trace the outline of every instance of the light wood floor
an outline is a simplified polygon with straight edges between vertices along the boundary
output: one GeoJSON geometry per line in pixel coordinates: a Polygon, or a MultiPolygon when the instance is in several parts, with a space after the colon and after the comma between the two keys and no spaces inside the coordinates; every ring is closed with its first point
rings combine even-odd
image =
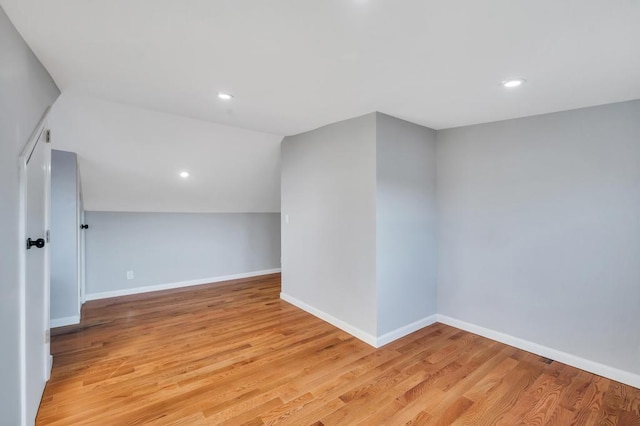
{"type": "Polygon", "coordinates": [[[438,323],[376,350],[326,323],[279,299],[280,275],[90,302],[85,305],[81,327],[55,330],[51,348],[55,358],[51,380],[47,385],[36,424],[161,425],[233,425],[237,424],[334,425],[426,424],[431,425],[590,425],[603,424],[640,425],[640,390],[438,323]]]}

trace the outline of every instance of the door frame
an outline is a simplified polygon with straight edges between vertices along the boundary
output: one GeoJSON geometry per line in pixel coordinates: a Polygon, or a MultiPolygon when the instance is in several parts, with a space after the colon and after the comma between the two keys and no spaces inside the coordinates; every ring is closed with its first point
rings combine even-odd
{"type": "MultiPolygon", "coordinates": [[[[50,107],[47,107],[42,117],[35,128],[18,158],[19,176],[19,210],[18,231],[19,239],[17,248],[19,256],[19,299],[20,319],[19,323],[20,333],[19,355],[20,359],[20,391],[21,425],[26,425],[26,361],[26,259],[25,242],[28,237],[26,233],[27,195],[27,163],[46,127],[50,107]]],[[[50,330],[49,322],[50,312],[50,284],[48,280],[50,268],[48,255],[45,255],[45,292],[44,296],[45,304],[45,330],[50,330]]],[[[45,185],[45,227],[47,233],[50,226],[50,170],[48,170],[45,185]]],[[[50,377],[53,359],[50,353],[45,368],[47,381],[50,377]]]]}

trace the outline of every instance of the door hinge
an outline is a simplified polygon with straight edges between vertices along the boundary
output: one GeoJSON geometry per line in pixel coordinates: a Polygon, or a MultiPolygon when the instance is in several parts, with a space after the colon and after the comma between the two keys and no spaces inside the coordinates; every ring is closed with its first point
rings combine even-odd
{"type": "Polygon", "coordinates": [[[47,329],[45,332],[45,344],[50,343],[50,329],[47,329]]]}
{"type": "Polygon", "coordinates": [[[49,243],[50,241],[50,230],[47,230],[45,235],[46,243],[49,243]]]}
{"type": "Polygon", "coordinates": [[[48,128],[45,133],[45,141],[46,143],[50,143],[51,141],[51,132],[48,128]]]}

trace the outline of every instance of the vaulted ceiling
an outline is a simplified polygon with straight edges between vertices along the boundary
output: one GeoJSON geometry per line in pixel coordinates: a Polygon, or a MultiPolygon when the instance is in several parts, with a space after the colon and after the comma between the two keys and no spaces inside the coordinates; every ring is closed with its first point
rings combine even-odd
{"type": "Polygon", "coordinates": [[[427,0],[178,0],[0,0],[5,10],[63,92],[99,98],[218,123],[283,135],[292,134],[376,110],[438,129],[640,98],[640,3],[636,0],[538,0],[534,1],[490,0],[431,1],[427,0]],[[510,77],[524,77],[528,83],[516,90],[507,90],[498,83],[510,77]],[[225,102],[217,99],[217,91],[233,92],[234,100],[225,102]]]}

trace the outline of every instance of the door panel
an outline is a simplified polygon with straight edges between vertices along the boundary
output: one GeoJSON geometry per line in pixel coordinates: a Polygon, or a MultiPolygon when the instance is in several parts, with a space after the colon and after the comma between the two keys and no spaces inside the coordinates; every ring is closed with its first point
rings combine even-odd
{"type": "Polygon", "coordinates": [[[76,169],[77,183],[76,188],[77,206],[78,226],[79,230],[77,234],[78,238],[77,245],[77,264],[78,272],[77,276],[78,282],[78,315],[81,315],[82,304],[84,303],[85,291],[85,285],[84,281],[85,273],[85,261],[84,257],[85,237],[86,228],[79,228],[85,225],[85,215],[83,205],[80,174],[76,164],[76,169]]]}
{"type": "Polygon", "coordinates": [[[27,237],[36,240],[41,238],[45,240],[45,246],[41,248],[33,245],[29,250],[25,241],[25,296],[24,300],[25,336],[24,340],[25,348],[25,374],[26,424],[33,424],[37,413],[48,374],[49,354],[49,346],[47,336],[49,320],[48,293],[48,243],[46,234],[48,225],[47,214],[47,200],[50,168],[50,146],[44,142],[44,130],[27,162],[26,185],[26,216],[25,227],[27,237]]]}

